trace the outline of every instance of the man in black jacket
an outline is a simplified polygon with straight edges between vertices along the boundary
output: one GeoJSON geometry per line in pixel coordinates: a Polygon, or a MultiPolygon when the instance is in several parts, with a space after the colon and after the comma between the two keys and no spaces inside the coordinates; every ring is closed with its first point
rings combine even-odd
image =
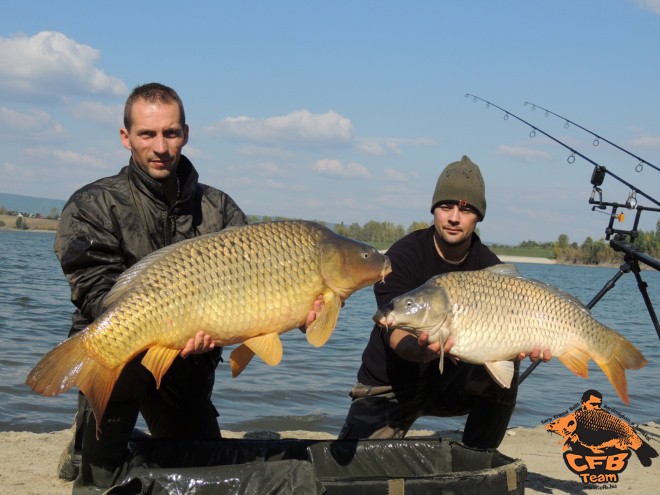
{"type": "MultiPolygon", "coordinates": [[[[71,299],[75,306],[70,334],[82,330],[103,313],[105,296],[121,273],[152,252],[175,242],[247,223],[245,215],[231,197],[219,190],[198,182],[198,174],[190,161],[181,153],[189,132],[181,99],[174,90],[157,82],[136,87],[126,101],[123,126],[120,132],[122,145],[132,153],[128,165],[117,174],[86,185],[73,194],[63,210],[55,242],[55,251],[71,288],[71,299]]],[[[156,389],[154,377],[140,364],[141,354],[127,365],[116,382],[96,437],[96,421],[84,397],[80,395],[75,439],[76,447],[81,450],[80,471],[74,484],[74,493],[92,493],[111,484],[117,477],[127,455],[127,446],[139,413],[143,415],[152,436],[176,439],[207,439],[220,438],[216,409],[211,401],[215,370],[221,358],[221,348],[216,348],[209,335],[199,331],[195,338],[190,339],[162,380],[160,388],[156,389]]],[[[309,322],[316,316],[312,310],[309,322]]]]}
{"type": "MultiPolygon", "coordinates": [[[[447,356],[442,375],[439,371],[438,343],[426,347],[424,338],[418,339],[402,329],[385,330],[375,325],[362,356],[362,363],[357,376],[358,382],[350,392],[352,403],[339,439],[382,438],[402,438],[420,416],[451,416],[468,415],[462,441],[469,446],[480,448],[497,448],[503,437],[516,402],[518,378],[518,362],[511,389],[505,389],[493,382],[483,366],[451,361],[447,356]]],[[[375,284],[374,290],[378,307],[383,306],[395,297],[418,287],[434,276],[445,272],[482,269],[501,262],[483,243],[475,231],[478,222],[484,219],[486,211],[485,185],[479,167],[464,155],[460,161],[449,164],[439,176],[431,204],[435,224],[426,229],[413,232],[395,243],[387,252],[392,264],[392,272],[383,283],[375,284]]],[[[446,352],[451,349],[451,341],[445,345],[446,352]]],[[[536,349],[532,357],[539,357],[536,349]]]]}

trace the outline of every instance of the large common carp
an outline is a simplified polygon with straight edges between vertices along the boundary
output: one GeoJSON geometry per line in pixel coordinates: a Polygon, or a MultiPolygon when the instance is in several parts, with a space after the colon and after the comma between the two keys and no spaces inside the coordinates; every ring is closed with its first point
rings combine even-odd
{"type": "MultiPolygon", "coordinates": [[[[429,332],[429,342],[446,342],[450,335],[455,343],[449,352],[460,360],[485,366],[493,379],[503,387],[510,387],[514,371],[512,359],[522,353],[530,354],[534,348],[548,349],[569,369],[581,377],[588,377],[588,359],[593,359],[607,376],[624,403],[629,403],[625,373],[625,369],[639,369],[647,363],[641,352],[622,336],[595,320],[585,306],[574,297],[550,285],[521,277],[513,265],[497,265],[483,270],[445,273],[432,278],[420,287],[397,297],[375,314],[374,318],[381,327],[404,329],[419,336],[424,330],[429,332]]],[[[442,355],[440,360],[441,372],[443,360],[442,355]]]]}
{"type": "Polygon", "coordinates": [[[391,270],[389,259],[368,245],[343,237],[316,223],[303,221],[278,221],[252,224],[182,241],[152,253],[122,274],[104,301],[108,309],[84,330],[66,340],[45,355],[28,375],[27,384],[41,395],[52,396],[77,386],[88,399],[99,423],[115,383],[125,364],[143,351],[147,351],[141,362],[154,375],[157,385],[188,340],[201,330],[211,335],[216,344],[223,346],[243,343],[230,354],[232,373],[238,376],[255,354],[272,366],[278,364],[283,356],[279,334],[304,325],[316,299],[323,294],[324,308],[306,331],[307,340],[317,348],[325,343],[333,331],[343,301],[356,291],[384,278],[391,270]]]}

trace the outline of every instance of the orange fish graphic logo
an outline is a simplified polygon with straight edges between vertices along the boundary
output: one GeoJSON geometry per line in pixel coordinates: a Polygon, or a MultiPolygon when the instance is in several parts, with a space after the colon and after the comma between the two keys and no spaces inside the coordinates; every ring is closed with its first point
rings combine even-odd
{"type": "Polygon", "coordinates": [[[652,463],[652,459],[658,456],[658,452],[642,439],[630,425],[618,417],[602,409],[602,395],[596,390],[587,390],[582,396],[580,409],[554,420],[546,426],[547,430],[564,438],[563,455],[567,467],[581,478],[584,483],[617,483],[619,474],[626,468],[632,450],[642,465],[648,468],[652,463]]]}

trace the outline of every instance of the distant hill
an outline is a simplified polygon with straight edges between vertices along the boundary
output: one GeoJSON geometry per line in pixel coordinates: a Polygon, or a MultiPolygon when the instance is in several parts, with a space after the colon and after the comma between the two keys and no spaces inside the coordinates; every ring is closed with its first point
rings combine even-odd
{"type": "Polygon", "coordinates": [[[14,210],[19,212],[31,214],[39,213],[45,216],[49,215],[54,207],[59,214],[62,210],[67,200],[52,199],[33,197],[0,192],[0,207],[3,207],[10,211],[14,210]]]}

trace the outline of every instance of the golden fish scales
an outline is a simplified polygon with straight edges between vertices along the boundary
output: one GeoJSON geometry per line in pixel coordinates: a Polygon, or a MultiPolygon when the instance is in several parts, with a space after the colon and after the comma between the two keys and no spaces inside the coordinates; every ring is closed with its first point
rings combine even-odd
{"type": "Polygon", "coordinates": [[[317,348],[325,343],[333,331],[343,301],[356,291],[384,278],[391,270],[389,259],[370,246],[341,236],[316,223],[301,221],[280,221],[253,224],[187,240],[160,250],[146,257],[124,273],[103,301],[109,309],[84,330],[68,339],[45,355],[28,376],[27,385],[43,395],[55,395],[77,385],[88,398],[99,421],[117,377],[127,362],[146,350],[141,362],[155,377],[157,384],[188,340],[201,330],[211,335],[215,344],[223,346],[241,343],[230,355],[232,374],[236,377],[256,354],[270,365],[278,364],[282,356],[282,346],[278,335],[304,324],[319,295],[323,296],[324,308],[306,331],[307,340],[317,348]]]}
{"type": "Polygon", "coordinates": [[[546,284],[515,277],[492,277],[488,271],[471,272],[454,272],[437,279],[438,284],[448,293],[450,301],[462,307],[453,316],[453,326],[457,328],[467,327],[483,329],[482,333],[471,333],[455,347],[454,352],[459,356],[463,349],[469,349],[469,354],[473,352],[472,346],[482,347],[487,343],[492,346],[489,352],[494,352],[493,359],[509,359],[517,355],[513,348],[537,347],[541,341],[558,355],[577,343],[578,336],[573,329],[581,328],[580,340],[589,344],[598,343],[598,352],[608,354],[616,343],[616,334],[603,331],[606,327],[591,317],[588,311],[578,301],[567,294],[557,297],[555,290],[550,291],[546,284]]]}
{"type": "MultiPolygon", "coordinates": [[[[606,375],[625,404],[629,402],[625,373],[625,369],[639,369],[648,363],[636,347],[621,335],[594,319],[581,302],[572,296],[550,285],[521,277],[513,265],[500,264],[482,270],[447,273],[434,277],[421,286],[397,297],[377,312],[374,318],[382,327],[403,329],[416,334],[426,331],[430,334],[427,341],[445,343],[451,337],[453,344],[449,353],[464,361],[484,365],[494,380],[503,387],[510,387],[514,374],[513,359],[521,353],[530,354],[535,349],[548,349],[569,369],[585,379],[588,375],[588,360],[593,359],[606,375]]],[[[440,372],[444,361],[440,358],[440,372]]]]}
{"type": "MultiPolygon", "coordinates": [[[[309,295],[322,293],[325,288],[317,267],[299,261],[314,259],[319,245],[318,232],[310,232],[305,229],[271,229],[269,224],[263,224],[264,228],[252,229],[249,240],[243,230],[235,230],[236,235],[201,237],[195,238],[174,250],[166,257],[159,257],[152,265],[147,257],[143,266],[150,266],[149,270],[134,278],[119,307],[110,307],[105,318],[92,325],[90,334],[99,334],[98,338],[88,339],[86,343],[90,351],[112,366],[118,365],[125,357],[130,338],[135,338],[135,327],[143,329],[139,335],[141,347],[158,342],[180,349],[193,331],[204,330],[211,334],[219,345],[230,345],[239,342],[236,337],[248,335],[252,337],[283,326],[282,319],[288,315],[299,315],[289,318],[291,327],[304,325],[306,313],[312,307],[315,297],[309,295]],[[264,312],[279,311],[279,317],[269,321],[266,327],[260,316],[264,312]],[[213,329],[221,326],[227,330],[221,335],[214,334],[213,329]],[[294,286],[293,279],[304,281],[294,286]],[[111,320],[112,332],[106,331],[111,320]],[[295,236],[297,243],[289,242],[295,236]]],[[[114,294],[108,294],[108,300],[114,300],[114,294]]],[[[134,349],[137,343],[131,340],[130,345],[134,349]]]]}

